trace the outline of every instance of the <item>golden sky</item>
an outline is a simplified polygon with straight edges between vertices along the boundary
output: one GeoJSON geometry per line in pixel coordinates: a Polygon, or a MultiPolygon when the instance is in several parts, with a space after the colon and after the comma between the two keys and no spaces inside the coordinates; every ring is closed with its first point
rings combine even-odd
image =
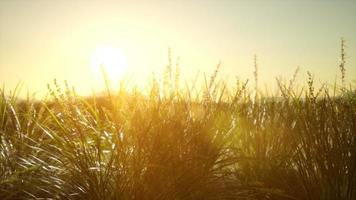
{"type": "Polygon", "coordinates": [[[268,85],[273,84],[276,76],[290,77],[298,65],[301,69],[301,81],[307,69],[315,74],[317,82],[334,81],[337,74],[340,51],[340,38],[345,37],[347,45],[347,76],[349,80],[356,80],[356,0],[301,0],[297,1],[287,0],[213,0],[190,1],[186,0],[168,1],[159,0],[150,1],[64,0],[0,0],[0,83],[11,89],[21,80],[31,92],[43,92],[46,88],[46,84],[55,78],[60,81],[66,80],[77,88],[80,94],[88,94],[93,89],[101,91],[103,84],[92,69],[93,58],[100,48],[112,48],[120,51],[119,57],[124,57],[127,64],[125,75],[134,84],[143,85],[152,73],[161,74],[167,62],[167,48],[171,48],[174,59],[180,56],[180,63],[183,79],[191,80],[197,72],[211,74],[218,62],[222,62],[221,77],[225,79],[233,79],[237,76],[244,79],[253,77],[253,55],[257,53],[259,65],[260,83],[268,85]]]}

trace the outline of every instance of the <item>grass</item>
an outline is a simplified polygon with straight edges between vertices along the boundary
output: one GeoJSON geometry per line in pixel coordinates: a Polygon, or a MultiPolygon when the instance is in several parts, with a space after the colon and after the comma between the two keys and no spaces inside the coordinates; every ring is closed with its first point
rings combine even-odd
{"type": "Polygon", "coordinates": [[[236,87],[228,87],[217,79],[220,63],[199,93],[195,84],[184,89],[179,88],[179,66],[174,71],[171,58],[165,74],[163,87],[154,78],[147,94],[136,90],[128,91],[123,86],[116,93],[108,89],[108,95],[88,97],[80,97],[66,83],[62,86],[55,82],[49,86],[50,98],[39,101],[28,98],[24,100],[17,99],[16,91],[8,96],[4,90],[0,90],[0,199],[137,199],[141,200],[162,199],[190,200],[241,199],[296,199],[351,200],[356,198],[356,94],[352,87],[345,88],[345,63],[343,58],[342,69],[342,86],[336,89],[338,94],[333,96],[328,87],[314,88],[312,74],[307,81],[307,88],[299,91],[294,88],[296,73],[290,82],[277,81],[280,91],[280,96],[271,97],[259,93],[257,83],[257,60],[255,56],[255,81],[254,92],[249,92],[248,82],[237,81],[236,87]]]}

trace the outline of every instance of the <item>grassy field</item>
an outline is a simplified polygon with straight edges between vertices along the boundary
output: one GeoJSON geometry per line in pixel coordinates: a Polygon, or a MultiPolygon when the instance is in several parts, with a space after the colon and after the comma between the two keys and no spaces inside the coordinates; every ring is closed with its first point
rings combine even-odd
{"type": "Polygon", "coordinates": [[[55,82],[49,86],[49,97],[40,101],[31,99],[23,100],[18,99],[15,91],[11,94],[0,91],[0,199],[119,199],[156,200],[263,199],[351,200],[356,198],[356,94],[353,87],[347,87],[343,80],[340,86],[315,88],[311,74],[304,89],[295,90],[293,78],[288,82],[278,81],[280,93],[274,97],[261,94],[257,87],[251,90],[247,82],[237,81],[236,85],[228,87],[218,80],[218,68],[206,81],[205,87],[198,89],[193,84],[183,89],[178,87],[179,74],[171,74],[172,69],[169,65],[162,85],[153,79],[147,92],[135,90],[128,91],[124,86],[115,92],[108,90],[105,95],[89,97],[79,97],[67,84],[61,85],[55,82]]]}

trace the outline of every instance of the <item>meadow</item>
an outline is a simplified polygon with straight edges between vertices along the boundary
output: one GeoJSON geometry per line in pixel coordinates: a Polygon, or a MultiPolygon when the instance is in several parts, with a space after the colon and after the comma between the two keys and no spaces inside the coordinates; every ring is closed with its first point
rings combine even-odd
{"type": "Polygon", "coordinates": [[[354,87],[345,82],[345,63],[343,58],[340,65],[341,81],[331,86],[314,87],[314,77],[310,73],[304,88],[295,88],[295,76],[288,81],[277,80],[280,94],[273,96],[264,94],[257,89],[257,65],[255,81],[236,81],[235,85],[229,86],[220,81],[218,75],[220,66],[207,78],[203,87],[199,88],[193,83],[184,87],[179,87],[179,75],[169,62],[162,83],[153,78],[145,92],[137,89],[128,90],[123,82],[117,92],[108,88],[105,94],[89,97],[80,97],[67,83],[59,84],[56,80],[48,86],[49,96],[41,100],[18,98],[16,88],[11,94],[0,89],[0,199],[73,199],[202,200],[248,199],[303,200],[349,200],[356,199],[356,94],[354,87]]]}

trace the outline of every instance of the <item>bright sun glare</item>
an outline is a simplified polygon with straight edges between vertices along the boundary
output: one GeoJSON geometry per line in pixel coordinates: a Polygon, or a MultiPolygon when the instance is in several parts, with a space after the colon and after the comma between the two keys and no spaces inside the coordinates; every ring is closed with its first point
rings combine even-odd
{"type": "Polygon", "coordinates": [[[92,56],[91,61],[91,66],[97,78],[102,78],[103,72],[102,70],[103,68],[108,77],[111,81],[116,81],[120,79],[123,75],[127,69],[128,65],[126,56],[125,55],[121,50],[121,49],[113,47],[101,47],[96,49],[96,50],[92,56]]]}

